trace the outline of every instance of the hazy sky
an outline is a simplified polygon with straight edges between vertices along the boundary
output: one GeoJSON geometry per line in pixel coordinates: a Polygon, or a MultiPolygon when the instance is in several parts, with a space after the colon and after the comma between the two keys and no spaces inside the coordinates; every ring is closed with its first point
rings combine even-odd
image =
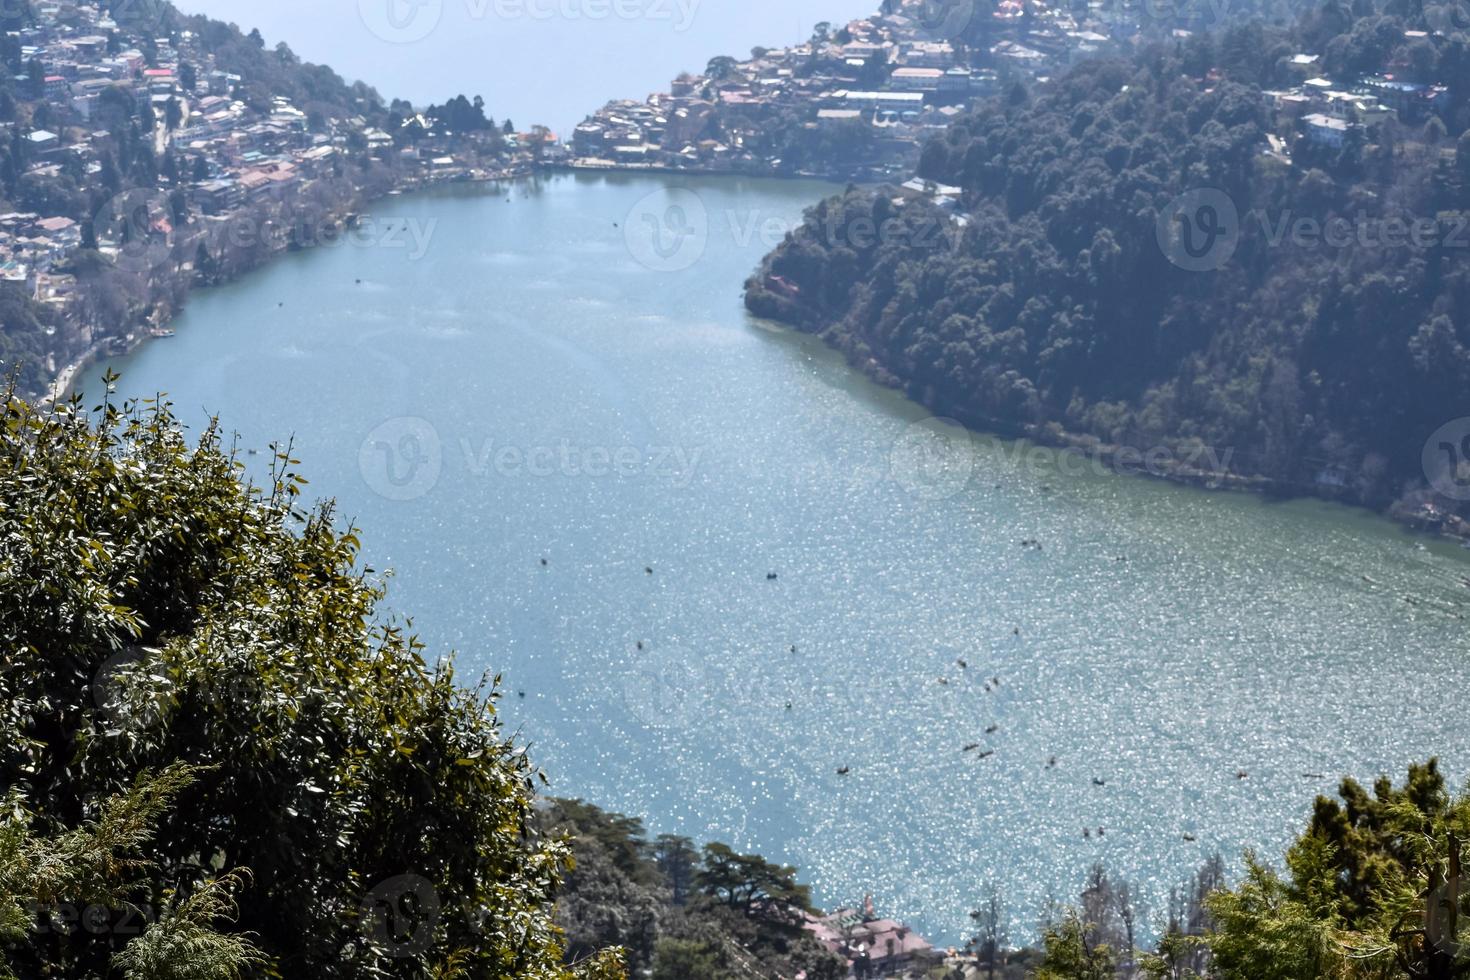
{"type": "Polygon", "coordinates": [[[401,96],[420,104],[457,94],[482,95],[495,118],[509,117],[520,127],[543,121],[561,132],[611,97],[641,97],[661,89],[681,70],[702,68],[714,54],[745,55],[755,45],[778,46],[809,36],[812,26],[823,19],[837,24],[876,11],[880,0],[174,0],[181,9],[260,29],[271,46],[284,39],[302,58],[331,65],[346,77],[368,81],[386,96],[401,96]]]}

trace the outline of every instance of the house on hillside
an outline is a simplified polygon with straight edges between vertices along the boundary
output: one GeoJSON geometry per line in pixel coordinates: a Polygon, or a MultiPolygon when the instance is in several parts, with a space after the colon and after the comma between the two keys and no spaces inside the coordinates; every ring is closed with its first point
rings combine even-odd
{"type": "Polygon", "coordinates": [[[1313,113],[1303,117],[1304,135],[1311,142],[1328,147],[1339,148],[1344,144],[1350,124],[1344,119],[1319,113],[1313,113]]]}
{"type": "Polygon", "coordinates": [[[910,971],[922,972],[942,962],[945,955],[910,928],[894,920],[877,917],[872,898],[867,897],[863,910],[841,909],[827,916],[807,915],[802,927],[831,952],[847,960],[851,974],[859,980],[900,975],[910,971]]]}

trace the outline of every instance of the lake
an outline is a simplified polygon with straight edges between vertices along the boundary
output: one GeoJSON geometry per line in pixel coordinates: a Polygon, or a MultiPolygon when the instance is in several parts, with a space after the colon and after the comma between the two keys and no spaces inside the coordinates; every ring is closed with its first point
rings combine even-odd
{"type": "Polygon", "coordinates": [[[196,294],[172,337],[114,363],[124,394],[166,393],[195,428],[216,412],[247,448],[292,436],[313,490],[362,526],[371,564],[395,570],[391,602],[437,651],[458,650],[464,681],[485,670],[504,673],[504,718],[548,771],[552,790],[645,818],[652,830],[720,840],[799,866],[826,908],[873,896],[878,907],[946,943],[962,941],[986,883],[1001,886],[1015,940],[1029,937],[1047,897],[1070,898],[1095,859],[1141,889],[1150,923],[1165,916],[1167,889],[1212,853],[1278,855],[1340,773],[1370,778],[1438,753],[1456,783],[1470,771],[1464,696],[1470,677],[1465,553],[1363,513],[1315,502],[1278,503],[1118,474],[927,421],[925,410],[871,384],[815,341],[754,322],[743,310],[740,285],[781,231],[833,187],[815,182],[565,175],[529,184],[435,192],[383,201],[352,242],[287,256],[236,284],[196,294]]]}

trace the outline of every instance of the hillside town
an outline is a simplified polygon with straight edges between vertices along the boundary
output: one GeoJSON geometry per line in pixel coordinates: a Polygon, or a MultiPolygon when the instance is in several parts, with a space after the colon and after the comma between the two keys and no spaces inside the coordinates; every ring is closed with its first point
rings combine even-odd
{"type": "MultiPolygon", "coordinates": [[[[953,3],[947,16],[935,16],[933,3],[911,0],[884,4],[885,11],[836,29],[820,23],[810,41],[787,47],[755,50],[749,59],[714,58],[702,74],[681,74],[666,93],[654,93],[646,101],[613,100],[574,129],[570,150],[576,168],[814,176],[881,182],[911,175],[926,141],[940,135],[965,109],[1016,82],[1041,83],[1086,59],[1124,55],[1153,40],[1187,43],[1195,27],[1210,27],[1182,15],[1164,24],[1143,5],[1094,0],[1084,5],[1051,5],[1043,0],[1006,0],[953,3]]],[[[1296,139],[1337,150],[1353,135],[1389,118],[1408,124],[1420,124],[1447,104],[1446,86],[1405,80],[1406,65],[1387,64],[1349,79],[1322,77],[1321,53],[1297,53],[1287,63],[1293,84],[1268,93],[1280,118],[1266,151],[1288,162],[1296,139]]],[[[1205,74],[1202,85],[1219,83],[1219,73],[1205,74]]]]}
{"type": "Polygon", "coordinates": [[[715,58],[701,75],[680,74],[667,93],[656,93],[643,102],[624,100],[611,102],[574,129],[571,150],[576,167],[587,169],[623,168],[830,176],[881,181],[911,171],[923,141],[942,132],[974,99],[995,92],[998,72],[990,68],[971,68],[964,49],[945,37],[943,26],[932,28],[899,11],[855,21],[836,31],[821,23],[810,41],[789,47],[756,50],[750,59],[715,58]]]}
{"type": "Polygon", "coordinates": [[[701,75],[682,74],[667,93],[652,94],[645,102],[612,101],[575,129],[572,150],[577,166],[590,169],[615,167],[820,176],[848,179],[884,180],[912,171],[925,140],[938,135],[973,102],[996,94],[1007,81],[1043,79],[1083,59],[1118,52],[1145,33],[1137,8],[1095,0],[1083,18],[1036,0],[975,3],[961,0],[945,6],[922,0],[884,3],[882,12],[835,29],[819,23],[809,41],[788,47],[755,50],[749,59],[714,58],[701,75]]]}
{"type": "Polygon", "coordinates": [[[489,120],[462,97],[435,114],[395,102],[390,110],[362,85],[349,90],[357,105],[299,103],[268,80],[233,70],[220,48],[257,49],[260,60],[309,76],[283,45],[269,52],[257,33],[246,38],[213,22],[211,43],[178,23],[196,23],[169,11],[174,23],[121,23],[99,5],[60,0],[36,4],[4,34],[14,89],[0,97],[0,142],[9,150],[3,166],[9,209],[0,214],[0,276],[10,300],[27,300],[43,331],[44,374],[58,396],[78,367],[99,354],[128,348],[150,333],[161,334],[191,285],[229,278],[278,251],[335,240],[357,225],[365,202],[388,193],[443,181],[508,178],[530,173],[536,160],[556,160],[557,138],[543,127],[522,133],[489,120]]]}

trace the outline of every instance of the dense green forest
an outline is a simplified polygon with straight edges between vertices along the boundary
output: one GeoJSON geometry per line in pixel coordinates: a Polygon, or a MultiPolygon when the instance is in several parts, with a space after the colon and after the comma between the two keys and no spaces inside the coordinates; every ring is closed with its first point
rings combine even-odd
{"type": "Polygon", "coordinates": [[[1184,458],[1209,445],[1239,473],[1264,478],[1283,491],[1324,490],[1377,506],[1428,501],[1421,455],[1432,432],[1467,413],[1470,378],[1470,236],[1461,234],[1470,202],[1470,138],[1450,138],[1470,126],[1470,39],[1439,11],[1396,1],[1380,12],[1331,0],[1286,27],[1255,23],[1151,45],[1130,60],[1091,61],[1034,90],[1020,84],[958,120],[923,152],[921,177],[962,189],[963,222],[920,201],[901,204],[892,192],[854,189],[818,205],[748,284],[751,310],[825,336],[867,370],[940,412],[980,426],[1097,446],[1163,447],[1184,458]],[[1267,91],[1301,83],[1288,62],[1299,51],[1322,52],[1322,70],[1344,89],[1361,75],[1391,69],[1398,80],[1446,85],[1449,93],[1428,117],[1350,129],[1339,148],[1312,143],[1280,118],[1267,91]],[[1160,225],[1180,216],[1170,205],[1189,193],[1208,193],[1238,214],[1225,257],[1203,269],[1172,260],[1160,225]],[[1290,160],[1266,138],[1283,131],[1290,160]]]}
{"type": "Polygon", "coordinates": [[[757,855],[742,855],[719,843],[698,848],[687,838],[663,834],[650,842],[640,821],[604,811],[581,801],[555,800],[539,811],[547,832],[570,834],[575,868],[566,878],[556,918],[565,930],[567,952],[574,959],[611,946],[624,949],[630,976],[650,971],[654,980],[719,980],[728,976],[791,977],[804,970],[810,980],[839,980],[846,975],[846,965],[826,951],[801,929],[796,914],[811,907],[809,891],[797,882],[795,869],[773,865],[757,855]]]}

